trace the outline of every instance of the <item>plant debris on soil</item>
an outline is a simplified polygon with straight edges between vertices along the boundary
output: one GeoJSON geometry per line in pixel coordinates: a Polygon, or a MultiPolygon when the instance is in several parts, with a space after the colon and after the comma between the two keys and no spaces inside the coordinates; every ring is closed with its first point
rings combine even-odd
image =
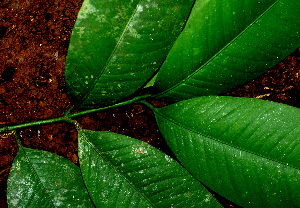
{"type": "MultiPolygon", "coordinates": [[[[0,6],[0,127],[62,116],[71,106],[65,87],[64,76],[64,66],[71,33],[79,10],[83,0],[1,0],[0,6]]],[[[153,114],[147,107],[140,105],[129,105],[117,109],[113,109],[80,117],[77,120],[84,128],[94,130],[110,131],[130,136],[145,141],[167,153],[171,154],[158,129],[153,114]]],[[[300,107],[300,48],[268,72],[251,82],[225,95],[251,97],[265,99],[300,107]]],[[[26,147],[44,150],[63,156],[78,165],[77,144],[77,131],[72,125],[65,123],[52,124],[23,129],[19,131],[22,144],[26,147]]],[[[0,207],[7,208],[6,197],[6,184],[12,162],[17,153],[18,149],[16,142],[12,133],[0,134],[0,207]]],[[[232,203],[218,196],[225,207],[239,207],[232,203]]],[[[165,106],[167,103],[151,99],[152,104],[157,107],[165,106]]]]}

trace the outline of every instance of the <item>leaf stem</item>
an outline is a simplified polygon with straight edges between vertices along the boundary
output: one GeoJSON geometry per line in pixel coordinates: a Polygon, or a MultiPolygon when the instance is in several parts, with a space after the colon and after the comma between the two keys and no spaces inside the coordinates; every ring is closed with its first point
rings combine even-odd
{"type": "Polygon", "coordinates": [[[156,111],[156,108],[152,105],[146,101],[142,100],[140,100],[139,103],[143,104],[150,108],[153,112],[156,111]]]}
{"type": "Polygon", "coordinates": [[[21,149],[23,147],[18,134],[14,134],[15,139],[17,143],[19,149],[21,149]]]}
{"type": "Polygon", "coordinates": [[[119,107],[121,106],[130,104],[135,103],[144,99],[151,96],[151,94],[146,94],[148,95],[144,95],[133,98],[133,99],[118,103],[110,106],[94,109],[87,110],[71,114],[70,113],[70,112],[73,107],[67,110],[65,114],[64,115],[60,117],[37,121],[26,123],[10,126],[5,126],[1,128],[0,129],[0,133],[7,132],[18,129],[23,128],[41,125],[54,123],[61,122],[66,122],[74,124],[77,129],[78,125],[75,121],[70,118],[72,118],[84,115],[101,111],[108,109],[119,107]]]}
{"type": "Polygon", "coordinates": [[[18,129],[23,128],[35,126],[40,125],[53,123],[58,122],[64,121],[64,118],[62,117],[58,117],[60,118],[55,118],[43,120],[37,121],[26,123],[16,125],[12,126],[5,126],[1,128],[0,129],[0,133],[3,132],[7,132],[18,129]]]}
{"type": "Polygon", "coordinates": [[[86,110],[87,111],[83,111],[69,115],[68,117],[71,118],[87,114],[96,112],[104,110],[118,107],[123,106],[125,105],[134,103],[146,98],[150,97],[152,95],[150,94],[146,94],[148,95],[144,95],[133,98],[133,99],[118,103],[111,106],[104,107],[102,108],[86,110]]]}

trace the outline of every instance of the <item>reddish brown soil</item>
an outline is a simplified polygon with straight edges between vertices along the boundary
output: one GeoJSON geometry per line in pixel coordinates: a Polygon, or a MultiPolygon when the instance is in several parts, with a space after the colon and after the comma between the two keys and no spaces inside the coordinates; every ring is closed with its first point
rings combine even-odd
{"type": "MultiPolygon", "coordinates": [[[[66,93],[64,79],[64,65],[72,28],[83,0],[1,0],[0,6],[0,126],[16,124],[61,116],[71,106],[66,93]]],[[[143,140],[164,151],[170,153],[157,128],[152,112],[144,106],[138,105],[133,105],[85,116],[77,119],[84,128],[96,130],[107,130],[123,134],[143,140]]],[[[300,50],[298,49],[269,72],[252,82],[228,94],[228,95],[252,97],[267,99],[300,107],[300,50]]],[[[61,123],[24,129],[20,130],[21,140],[24,146],[49,151],[65,157],[78,165],[77,146],[77,134],[75,128],[68,124],[61,123]]],[[[18,149],[13,136],[9,134],[0,134],[0,207],[6,208],[6,183],[10,168],[18,149]]],[[[155,106],[163,106],[164,102],[152,101],[155,106]]],[[[229,201],[223,203],[227,206],[232,206],[229,201]]]]}

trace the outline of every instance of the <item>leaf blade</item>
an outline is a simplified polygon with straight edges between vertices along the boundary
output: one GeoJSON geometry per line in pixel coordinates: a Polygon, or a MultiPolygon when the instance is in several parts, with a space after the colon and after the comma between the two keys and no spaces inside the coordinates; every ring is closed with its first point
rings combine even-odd
{"type": "Polygon", "coordinates": [[[100,196],[98,200],[93,200],[97,206],[102,207],[143,207],[147,206],[154,207],[170,207],[171,203],[173,207],[190,207],[200,205],[211,207],[221,206],[204,187],[197,181],[183,168],[168,156],[163,154],[158,150],[143,142],[129,137],[108,132],[99,132],[83,130],[79,134],[79,155],[83,176],[89,191],[92,197],[100,196]],[[99,154],[99,158],[94,156],[86,156],[93,152],[99,154]],[[120,184],[123,184],[121,188],[120,184]]]}
{"type": "Polygon", "coordinates": [[[255,78],[263,73],[287,56],[300,46],[300,35],[298,19],[299,19],[300,7],[299,1],[275,0],[259,2],[251,0],[245,1],[224,1],[211,0],[207,1],[197,1],[193,9],[190,17],[184,30],[175,43],[158,74],[157,80],[155,86],[158,93],[158,97],[175,101],[181,100],[204,95],[217,94],[224,93],[255,78]]]}
{"type": "Polygon", "coordinates": [[[142,86],[153,74],[158,68],[165,57],[184,24],[194,0],[182,1],[145,1],[141,0],[111,1],[105,0],[101,1],[91,0],[86,0],[80,12],[71,37],[70,45],[67,57],[66,70],[66,81],[68,90],[74,103],[81,103],[81,107],[90,107],[111,104],[130,95],[142,86]]]}
{"type": "Polygon", "coordinates": [[[169,146],[185,167],[199,180],[218,193],[241,206],[250,207],[283,207],[288,204],[292,207],[297,207],[299,203],[299,197],[300,184],[297,179],[300,173],[299,152],[299,139],[300,125],[299,109],[281,104],[253,99],[209,96],[184,101],[158,110],[156,114],[159,127],[169,146]],[[200,168],[204,172],[199,172],[200,168]]]}
{"type": "Polygon", "coordinates": [[[78,167],[68,160],[62,157],[49,152],[21,147],[13,163],[8,181],[8,193],[7,195],[9,207],[66,207],[70,206],[75,207],[75,206],[94,207],[91,202],[85,187],[78,167]]]}

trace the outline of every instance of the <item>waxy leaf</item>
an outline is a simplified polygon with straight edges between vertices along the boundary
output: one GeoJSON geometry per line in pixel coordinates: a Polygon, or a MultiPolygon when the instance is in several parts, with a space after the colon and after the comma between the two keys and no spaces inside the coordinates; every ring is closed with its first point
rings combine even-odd
{"type": "Polygon", "coordinates": [[[178,163],[168,156],[146,143],[126,136],[108,132],[81,130],[79,133],[79,153],[80,165],[83,177],[94,204],[98,207],[142,207],[140,208],[150,207],[222,207],[218,202],[206,189],[200,182],[196,180],[178,163]]]}
{"type": "Polygon", "coordinates": [[[26,207],[31,208],[38,207],[36,208],[45,207],[94,207],[91,201],[83,182],[79,168],[74,164],[68,160],[62,157],[52,153],[44,151],[21,147],[13,163],[8,180],[7,197],[9,207],[26,207]]]}
{"type": "Polygon", "coordinates": [[[153,74],[160,66],[185,24],[193,4],[195,0],[117,0],[113,1],[109,0],[85,0],[79,13],[71,38],[66,63],[66,84],[73,103],[80,107],[87,108],[97,106],[103,106],[111,104],[130,95],[144,85],[153,74]]]}
{"type": "Polygon", "coordinates": [[[160,98],[176,101],[206,95],[215,95],[227,92],[230,90],[250,81],[269,69],[286,57],[300,46],[300,0],[266,0],[262,1],[252,0],[197,0],[194,6],[189,19],[183,31],[177,39],[161,68],[156,78],[155,87],[160,98]]]}
{"type": "Polygon", "coordinates": [[[285,105],[256,99],[208,96],[186,100],[166,107],[155,110],[159,128],[171,149],[182,164],[199,180],[213,190],[230,200],[244,207],[299,207],[300,201],[300,114],[300,109],[285,105]]]}

